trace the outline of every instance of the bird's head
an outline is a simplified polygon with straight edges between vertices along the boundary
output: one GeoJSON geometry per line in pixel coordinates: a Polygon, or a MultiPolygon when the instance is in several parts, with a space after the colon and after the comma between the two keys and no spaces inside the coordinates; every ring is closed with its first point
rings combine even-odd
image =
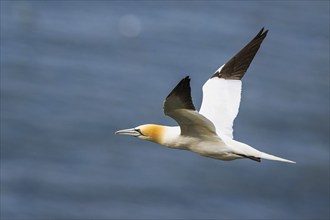
{"type": "Polygon", "coordinates": [[[161,143],[162,142],[162,138],[164,135],[164,133],[165,127],[163,126],[152,124],[144,124],[146,125],[141,125],[137,127],[133,128],[116,131],[115,134],[126,135],[137,137],[144,140],[152,141],[157,143],[161,143]]]}

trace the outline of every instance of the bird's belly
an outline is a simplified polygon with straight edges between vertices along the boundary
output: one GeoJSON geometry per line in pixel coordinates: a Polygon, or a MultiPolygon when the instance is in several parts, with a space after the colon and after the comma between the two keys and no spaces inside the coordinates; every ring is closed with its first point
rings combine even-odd
{"type": "Polygon", "coordinates": [[[182,137],[182,136],[174,141],[164,144],[165,146],[176,149],[187,150],[194,152],[202,156],[203,156],[215,159],[224,160],[232,160],[242,158],[242,157],[236,154],[233,154],[233,150],[218,138],[217,137],[213,138],[208,138],[208,140],[201,140],[200,138],[186,137],[182,137]]]}
{"type": "Polygon", "coordinates": [[[242,157],[236,154],[233,154],[232,150],[224,144],[222,143],[212,142],[210,143],[200,143],[199,145],[190,147],[189,149],[194,152],[202,156],[203,156],[215,159],[224,160],[233,160],[241,158],[242,157]]]}

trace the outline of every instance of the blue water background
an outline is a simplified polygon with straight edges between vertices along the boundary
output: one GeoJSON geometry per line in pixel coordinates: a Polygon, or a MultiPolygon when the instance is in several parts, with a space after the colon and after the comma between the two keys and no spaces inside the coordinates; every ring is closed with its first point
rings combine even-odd
{"type": "Polygon", "coordinates": [[[329,1],[77,1],[1,1],[1,218],[60,219],[163,218],[262,219],[329,219],[329,1]],[[296,161],[295,165],[269,161],[258,163],[248,160],[226,162],[205,158],[187,151],[173,150],[133,138],[114,135],[114,131],[147,123],[176,125],[173,120],[163,115],[162,108],[163,100],[180,79],[187,75],[191,76],[192,95],[196,108],[201,104],[201,87],[210,75],[240,49],[264,26],[270,31],[260,50],[245,76],[240,112],[235,122],[235,138],[264,151],[296,161]]]}

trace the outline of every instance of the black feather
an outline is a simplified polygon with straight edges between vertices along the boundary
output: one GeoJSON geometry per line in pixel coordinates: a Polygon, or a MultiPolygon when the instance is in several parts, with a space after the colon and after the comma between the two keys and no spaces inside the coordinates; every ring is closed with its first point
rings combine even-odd
{"type": "Polygon", "coordinates": [[[261,44],[267,35],[268,31],[267,29],[265,32],[263,27],[256,36],[242,49],[233,57],[226,63],[220,71],[216,71],[212,76],[211,78],[216,77],[227,79],[233,79],[240,80],[244,75],[251,63],[257,52],[260,47],[261,44]]]}
{"type": "Polygon", "coordinates": [[[170,93],[167,97],[164,103],[164,110],[165,114],[177,109],[184,109],[195,110],[195,108],[192,101],[191,95],[190,80],[189,76],[187,76],[178,83],[177,85],[170,93]]]}

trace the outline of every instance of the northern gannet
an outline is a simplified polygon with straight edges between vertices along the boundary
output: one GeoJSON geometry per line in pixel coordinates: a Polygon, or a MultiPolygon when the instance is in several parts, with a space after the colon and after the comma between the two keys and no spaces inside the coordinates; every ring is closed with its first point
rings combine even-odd
{"type": "Polygon", "coordinates": [[[216,159],[228,161],[237,159],[246,158],[259,162],[263,159],[273,160],[291,163],[295,162],[262,152],[246,144],[233,139],[233,122],[238,113],[241,96],[241,80],[266,36],[268,31],[262,28],[258,34],[242,49],[226,63],[219,68],[206,82],[203,86],[203,97],[201,107],[199,113],[195,108],[191,96],[190,80],[189,76],[182,79],[166,98],[163,107],[165,115],[169,116],[175,120],[179,126],[167,126],[152,124],[146,124],[133,128],[116,131],[115,134],[128,135],[151,141],[170,148],[185,150],[189,150],[203,156],[216,159]]]}

